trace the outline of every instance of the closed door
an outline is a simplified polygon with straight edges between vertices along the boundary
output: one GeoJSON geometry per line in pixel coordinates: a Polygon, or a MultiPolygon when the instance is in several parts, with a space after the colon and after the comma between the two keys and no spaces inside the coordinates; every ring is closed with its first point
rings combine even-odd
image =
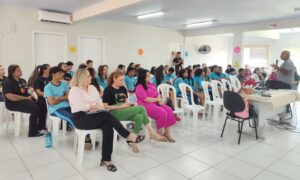
{"type": "Polygon", "coordinates": [[[89,59],[93,60],[94,64],[94,68],[97,70],[99,65],[105,64],[104,63],[104,38],[100,37],[81,36],[79,36],[79,63],[84,63],[89,59]]]}
{"type": "Polygon", "coordinates": [[[53,66],[57,65],[59,62],[66,61],[67,59],[67,38],[66,34],[53,33],[39,32],[34,32],[33,40],[34,42],[34,54],[35,64],[38,65],[45,64],[45,63],[49,64],[53,66]]]}

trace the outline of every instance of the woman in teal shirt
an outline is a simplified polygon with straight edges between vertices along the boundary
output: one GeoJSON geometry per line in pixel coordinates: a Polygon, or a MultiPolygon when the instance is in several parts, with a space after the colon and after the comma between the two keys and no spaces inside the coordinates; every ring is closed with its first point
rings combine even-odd
{"type": "Polygon", "coordinates": [[[202,85],[203,77],[203,71],[202,69],[198,69],[195,71],[194,80],[195,92],[198,97],[199,97],[200,101],[200,105],[204,105],[205,98],[204,97],[203,89],[202,85]]]}
{"type": "Polygon", "coordinates": [[[96,79],[99,85],[105,89],[107,86],[108,70],[108,66],[106,65],[101,65],[100,67],[99,65],[98,71],[98,75],[96,79]]]}

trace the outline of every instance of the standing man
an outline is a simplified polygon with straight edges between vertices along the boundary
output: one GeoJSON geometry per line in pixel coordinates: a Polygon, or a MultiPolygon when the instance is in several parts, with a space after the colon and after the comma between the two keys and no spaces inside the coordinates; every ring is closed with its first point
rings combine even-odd
{"type": "Polygon", "coordinates": [[[295,67],[293,62],[290,58],[290,52],[286,50],[281,53],[281,58],[284,62],[282,63],[280,67],[277,65],[273,64],[272,67],[277,70],[277,78],[281,83],[286,84],[286,88],[284,89],[291,89],[293,85],[294,79],[295,67]]]}
{"type": "Polygon", "coordinates": [[[183,70],[183,65],[184,61],[181,56],[181,52],[177,52],[176,56],[173,60],[173,66],[175,67],[175,71],[177,75],[182,68],[183,70]]]}

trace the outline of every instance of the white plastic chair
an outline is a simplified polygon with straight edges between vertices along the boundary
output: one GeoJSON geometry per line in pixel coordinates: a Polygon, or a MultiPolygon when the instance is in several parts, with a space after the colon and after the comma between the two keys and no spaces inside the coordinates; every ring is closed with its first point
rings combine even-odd
{"type": "Polygon", "coordinates": [[[193,113],[193,119],[196,120],[198,116],[198,113],[201,112],[203,113],[203,115],[202,117],[204,121],[205,117],[205,111],[204,107],[200,105],[196,105],[194,101],[193,91],[191,87],[188,85],[184,83],[180,83],[179,86],[182,96],[183,105],[183,109],[193,113]],[[187,96],[187,91],[189,91],[191,98],[191,104],[189,104],[188,95],[187,96]]]}
{"type": "Polygon", "coordinates": [[[241,87],[241,83],[237,77],[235,76],[229,76],[230,81],[234,91],[236,92],[241,91],[239,90],[243,87],[241,87]]]}
{"type": "Polygon", "coordinates": [[[223,87],[224,91],[232,91],[233,89],[232,85],[231,85],[230,81],[226,80],[227,79],[223,79],[221,80],[223,87]]]}
{"type": "MultiPolygon", "coordinates": [[[[165,103],[170,96],[170,92],[172,92],[174,96],[175,100],[174,109],[173,113],[175,114],[179,114],[182,115],[182,121],[184,122],[184,111],[183,108],[179,108],[177,102],[176,93],[177,95],[176,90],[172,85],[166,84],[160,84],[157,88],[158,93],[161,94],[163,100],[165,103]]],[[[184,128],[184,123],[183,123],[182,124],[184,128]]]]}
{"type": "Polygon", "coordinates": [[[53,138],[54,144],[53,142],[54,148],[57,144],[58,134],[60,127],[61,122],[63,126],[63,134],[66,134],[67,130],[67,122],[63,120],[58,117],[54,116],[51,115],[49,111],[49,105],[47,99],[44,100],[46,100],[47,112],[48,112],[47,115],[47,119],[50,119],[52,123],[52,132],[53,138]]]}
{"type": "Polygon", "coordinates": [[[90,135],[91,140],[93,145],[93,149],[95,149],[96,139],[97,135],[100,133],[100,129],[90,130],[80,130],[75,128],[74,148],[75,153],[77,153],[77,161],[78,165],[82,165],[83,163],[84,158],[84,154],[85,140],[87,135],[90,135]]]}
{"type": "Polygon", "coordinates": [[[209,106],[214,106],[214,117],[212,118],[216,119],[217,118],[217,114],[219,110],[219,106],[220,108],[223,104],[223,100],[218,96],[220,96],[219,93],[218,85],[216,83],[215,86],[213,84],[206,81],[202,81],[202,84],[204,92],[205,100],[204,107],[208,106],[208,112],[211,107],[209,106]],[[210,87],[212,91],[212,95],[213,99],[211,99],[209,92],[209,91],[210,87]]]}
{"type": "MultiPolygon", "coordinates": [[[[19,112],[15,111],[11,111],[9,110],[5,107],[7,110],[8,118],[13,121],[14,121],[14,136],[17,137],[21,134],[20,133],[22,125],[22,119],[24,119],[23,117],[24,113],[19,112]]],[[[4,94],[3,93],[4,101],[6,101],[6,98],[4,94]]],[[[8,129],[8,122],[7,124],[7,131],[8,129]]]]}
{"type": "Polygon", "coordinates": [[[213,97],[215,101],[215,99],[217,100],[221,100],[223,103],[223,97],[222,99],[224,91],[224,90],[223,86],[221,82],[216,80],[212,80],[211,82],[213,93],[213,97]]]}

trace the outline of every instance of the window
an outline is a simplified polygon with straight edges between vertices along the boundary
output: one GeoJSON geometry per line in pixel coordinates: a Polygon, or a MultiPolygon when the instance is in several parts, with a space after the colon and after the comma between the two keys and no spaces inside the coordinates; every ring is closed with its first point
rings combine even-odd
{"type": "Polygon", "coordinates": [[[245,47],[244,50],[243,62],[244,65],[248,64],[249,65],[251,69],[253,69],[257,67],[266,67],[268,66],[269,48],[268,46],[253,46],[249,47],[245,47]]]}

